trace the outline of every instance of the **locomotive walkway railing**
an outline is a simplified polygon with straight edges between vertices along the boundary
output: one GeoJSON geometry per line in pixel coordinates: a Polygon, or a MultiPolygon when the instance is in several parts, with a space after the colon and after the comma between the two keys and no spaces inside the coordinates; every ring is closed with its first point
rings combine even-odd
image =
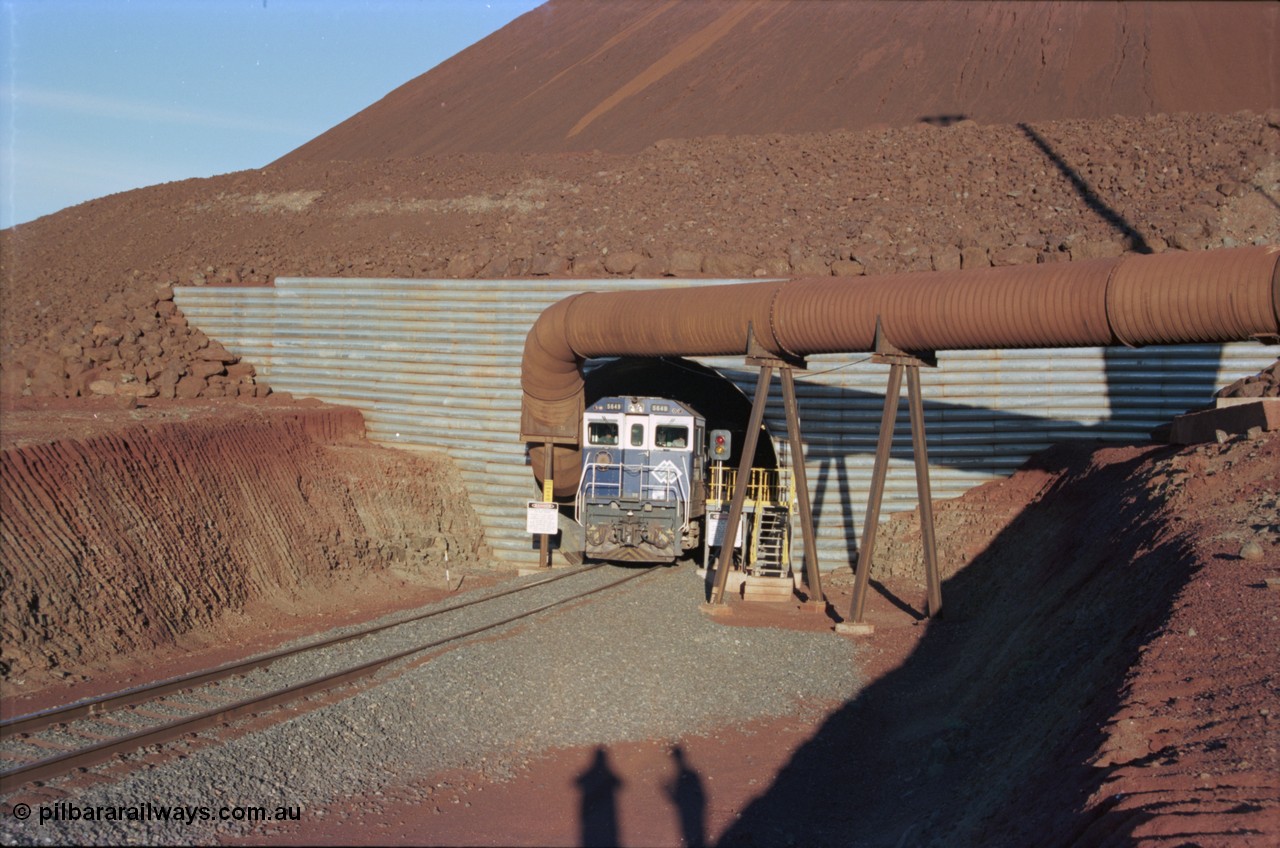
{"type": "Polygon", "coordinates": [[[689,505],[690,495],[688,481],[679,470],[669,464],[656,466],[609,463],[588,463],[585,467],[575,502],[575,516],[581,521],[587,499],[642,499],[647,502],[668,501],[676,508],[682,532],[688,532],[690,524],[689,505]]]}

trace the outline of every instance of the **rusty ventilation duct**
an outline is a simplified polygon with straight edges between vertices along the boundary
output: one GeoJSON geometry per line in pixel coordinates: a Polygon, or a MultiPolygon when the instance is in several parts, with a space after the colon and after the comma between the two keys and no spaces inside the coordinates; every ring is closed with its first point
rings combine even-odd
{"type": "Polygon", "coordinates": [[[1280,342],[1280,247],[1266,246],[1195,253],[1172,253],[1070,263],[951,272],[915,273],[866,278],[809,278],[684,289],[576,294],[546,308],[527,335],[522,362],[522,440],[531,443],[531,464],[539,480],[544,466],[543,443],[554,443],[553,478],[557,497],[575,493],[581,466],[579,429],[583,407],[582,363],[589,357],[719,356],[746,353],[749,330],[759,348],[782,358],[824,353],[873,351],[879,324],[884,342],[905,351],[1164,345],[1259,340],[1280,342]]]}

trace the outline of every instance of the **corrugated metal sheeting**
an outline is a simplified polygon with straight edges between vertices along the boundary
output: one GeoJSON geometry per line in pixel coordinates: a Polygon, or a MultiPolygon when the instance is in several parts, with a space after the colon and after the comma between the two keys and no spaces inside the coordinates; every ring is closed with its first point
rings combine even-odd
{"type": "MultiPolygon", "coordinates": [[[[276,390],[361,408],[370,439],[393,447],[444,449],[460,467],[496,554],[516,564],[535,564],[538,552],[525,528],[525,501],[539,497],[520,436],[520,366],[525,335],[543,308],[575,292],[719,285],[729,280],[626,279],[440,280],[279,278],[274,288],[179,288],[174,298],[190,322],[254,365],[262,379],[276,390]]],[[[1035,451],[1060,440],[1138,440],[1174,416],[1208,401],[1215,388],[1274,362],[1274,349],[1247,343],[1219,346],[943,352],[938,367],[921,373],[934,497],[955,497],[977,484],[1011,472],[1035,451]]],[[[864,513],[888,368],[870,363],[867,353],[813,355],[796,382],[822,565],[828,569],[851,563],[864,513]]],[[[902,403],[885,497],[885,513],[915,508],[915,491],[906,408],[902,403]]],[[[699,358],[750,394],[757,378],[740,357],[699,358]]],[[[786,433],[780,387],[775,379],[766,423],[780,456],[786,453],[786,433]]]]}

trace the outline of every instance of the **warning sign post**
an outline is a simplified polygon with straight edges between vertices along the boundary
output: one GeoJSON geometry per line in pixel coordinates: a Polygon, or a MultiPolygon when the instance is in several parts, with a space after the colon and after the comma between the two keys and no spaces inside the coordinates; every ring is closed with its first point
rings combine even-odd
{"type": "Polygon", "coordinates": [[[528,532],[532,534],[553,535],[559,531],[558,521],[559,515],[559,509],[556,503],[529,501],[527,507],[526,527],[528,532]]]}

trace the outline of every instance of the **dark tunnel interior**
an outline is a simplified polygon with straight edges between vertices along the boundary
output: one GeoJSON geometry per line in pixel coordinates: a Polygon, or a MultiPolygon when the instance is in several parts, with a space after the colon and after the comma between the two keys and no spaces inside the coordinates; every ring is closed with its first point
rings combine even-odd
{"type": "MultiPolygon", "coordinates": [[[[674,357],[648,358],[623,357],[590,361],[584,370],[585,402],[587,407],[604,396],[639,396],[663,398],[678,401],[692,408],[705,418],[707,431],[726,428],[732,435],[730,464],[738,464],[751,409],[751,401],[736,385],[714,370],[690,360],[674,357]]],[[[752,467],[777,468],[778,461],[772,440],[766,431],[758,440],[752,467]]]]}

